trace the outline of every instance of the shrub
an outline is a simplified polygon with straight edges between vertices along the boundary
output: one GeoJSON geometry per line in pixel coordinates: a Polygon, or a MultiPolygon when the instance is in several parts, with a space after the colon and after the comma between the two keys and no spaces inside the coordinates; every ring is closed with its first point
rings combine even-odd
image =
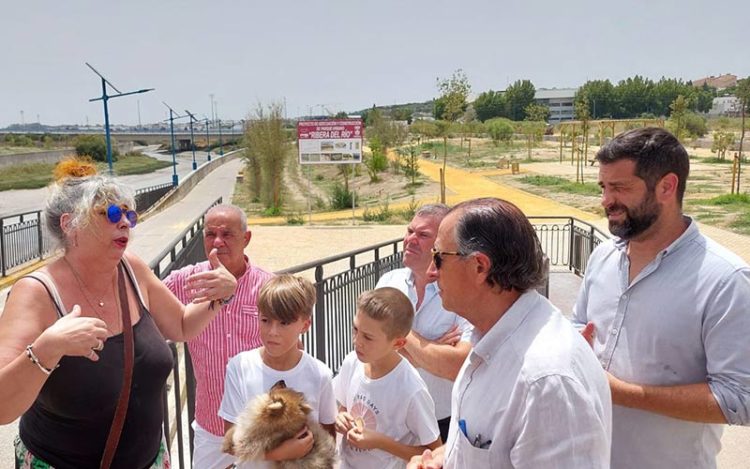
{"type": "MultiPolygon", "coordinates": [[[[98,135],[79,135],[75,141],[75,148],[77,156],[88,156],[96,161],[105,162],[107,161],[106,141],[104,136],[98,135]]],[[[112,162],[117,161],[118,154],[114,148],[116,143],[112,140],[112,162]]]]}
{"type": "Polygon", "coordinates": [[[352,207],[353,197],[354,197],[352,192],[346,188],[341,183],[337,182],[332,186],[330,202],[331,208],[338,210],[346,209],[352,207]]]}
{"type": "Polygon", "coordinates": [[[494,118],[486,122],[485,125],[490,136],[494,144],[497,146],[499,142],[509,143],[512,139],[514,132],[514,128],[510,120],[503,118],[494,118]]]}

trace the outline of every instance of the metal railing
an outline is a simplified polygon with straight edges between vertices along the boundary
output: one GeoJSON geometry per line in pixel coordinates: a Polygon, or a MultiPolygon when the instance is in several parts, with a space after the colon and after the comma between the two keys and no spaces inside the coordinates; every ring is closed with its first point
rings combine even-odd
{"type": "MultiPolygon", "coordinates": [[[[192,364],[187,347],[182,343],[167,341],[173,356],[173,369],[163,395],[163,427],[164,433],[167,437],[167,444],[170,450],[175,437],[178,445],[178,462],[181,469],[185,469],[184,423],[187,423],[189,431],[189,450],[191,455],[193,448],[193,430],[188,425],[194,419],[195,397],[195,382],[192,364]],[[187,404],[187,422],[183,422],[183,410],[187,404]],[[170,408],[174,409],[174,422],[171,417],[170,408]]],[[[163,280],[171,271],[205,260],[205,255],[202,236],[205,218],[205,212],[191,223],[180,235],[151,262],[149,266],[158,278],[163,280]]],[[[223,202],[220,196],[207,209],[223,202]]]]}
{"type": "MultiPolygon", "coordinates": [[[[282,270],[276,273],[292,273],[314,278],[317,300],[311,328],[302,337],[305,350],[326,364],[335,372],[352,349],[351,333],[357,296],[363,291],[374,288],[382,274],[400,267],[402,258],[402,240],[400,238],[282,270]]],[[[608,238],[606,234],[586,222],[570,217],[528,217],[533,225],[550,265],[567,267],[580,277],[585,271],[589,256],[595,247],[608,238]]],[[[174,467],[185,468],[185,450],[183,441],[184,425],[194,421],[195,381],[187,346],[170,343],[175,363],[170,381],[172,389],[164,393],[164,429],[170,448],[176,435],[177,441],[178,465],[173,463],[174,467]],[[173,423],[169,413],[169,393],[174,401],[175,418],[173,423]],[[187,406],[187,416],[182,415],[187,406]]],[[[202,242],[203,215],[201,216],[168,248],[164,250],[151,267],[160,278],[165,278],[171,270],[205,260],[202,242]]],[[[193,449],[193,430],[188,427],[190,455],[193,449]]]]}
{"type": "Polygon", "coordinates": [[[35,260],[41,260],[51,249],[53,244],[45,232],[43,218],[40,210],[5,216],[0,219],[0,260],[2,276],[6,276],[8,271],[13,268],[35,260]]]}
{"type": "Polygon", "coordinates": [[[135,199],[137,210],[142,213],[147,211],[149,209],[158,201],[171,190],[175,187],[171,182],[158,185],[151,186],[139,189],[135,192],[135,199]]]}

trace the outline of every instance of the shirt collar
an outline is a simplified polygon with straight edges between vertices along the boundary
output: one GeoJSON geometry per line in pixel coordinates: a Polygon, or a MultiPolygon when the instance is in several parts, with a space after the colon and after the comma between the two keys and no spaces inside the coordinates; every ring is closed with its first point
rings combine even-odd
{"type": "MultiPolygon", "coordinates": [[[[406,283],[409,288],[415,288],[414,275],[413,271],[409,267],[405,267],[409,273],[406,277],[406,283]]],[[[432,291],[439,294],[440,290],[436,281],[426,284],[425,289],[425,293],[432,291]]]]}
{"type": "Polygon", "coordinates": [[[506,341],[516,332],[530,312],[536,307],[539,300],[539,294],[534,290],[529,290],[521,295],[505,313],[500,318],[484,336],[475,328],[472,337],[473,348],[472,353],[486,362],[490,361],[506,341]]]}
{"type": "MultiPolygon", "coordinates": [[[[668,255],[676,251],[690,242],[697,236],[700,234],[696,222],[695,224],[690,216],[683,216],[684,220],[688,225],[684,232],[668,246],[659,253],[660,258],[661,257],[668,255]]],[[[623,253],[627,253],[628,241],[618,237],[614,239],[614,244],[617,249],[623,253]]]]}

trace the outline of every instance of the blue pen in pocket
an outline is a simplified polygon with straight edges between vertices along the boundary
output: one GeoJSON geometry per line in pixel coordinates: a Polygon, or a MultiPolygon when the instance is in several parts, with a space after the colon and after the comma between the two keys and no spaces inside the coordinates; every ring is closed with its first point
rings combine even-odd
{"type": "Polygon", "coordinates": [[[463,418],[458,421],[458,425],[461,431],[464,435],[464,436],[468,438],[467,428],[466,426],[466,422],[463,418]]]}

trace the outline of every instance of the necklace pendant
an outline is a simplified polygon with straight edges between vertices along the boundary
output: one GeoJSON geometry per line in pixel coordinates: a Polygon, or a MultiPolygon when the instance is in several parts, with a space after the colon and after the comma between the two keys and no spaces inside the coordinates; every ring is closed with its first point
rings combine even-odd
{"type": "Polygon", "coordinates": [[[105,305],[104,301],[99,301],[99,303],[98,303],[100,307],[104,307],[104,303],[105,305]]]}

